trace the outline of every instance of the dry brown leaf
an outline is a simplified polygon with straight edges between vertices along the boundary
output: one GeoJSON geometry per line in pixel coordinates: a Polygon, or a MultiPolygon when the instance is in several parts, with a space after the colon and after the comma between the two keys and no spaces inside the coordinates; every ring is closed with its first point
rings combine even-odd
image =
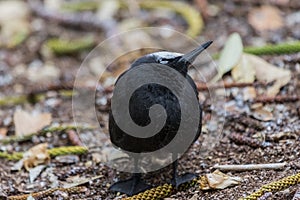
{"type": "Polygon", "coordinates": [[[45,113],[33,115],[28,113],[28,112],[21,110],[16,110],[14,114],[15,134],[17,136],[21,136],[31,134],[36,132],[40,130],[46,126],[50,125],[52,118],[51,113],[45,113]]]}
{"type": "Polygon", "coordinates": [[[254,99],[256,96],[256,89],[253,87],[245,87],[243,90],[243,100],[245,101],[254,99]]]}
{"type": "Polygon", "coordinates": [[[244,56],[247,57],[248,62],[249,60],[250,65],[254,67],[255,71],[256,79],[259,81],[270,83],[274,81],[275,81],[273,85],[267,90],[267,96],[274,96],[279,93],[280,88],[288,83],[291,79],[291,74],[290,70],[284,69],[279,68],[271,64],[270,64],[261,58],[257,56],[248,54],[244,54],[244,56]]]}
{"type": "Polygon", "coordinates": [[[248,57],[244,54],[242,54],[241,58],[236,66],[232,69],[231,74],[233,78],[236,82],[251,83],[253,83],[255,79],[255,70],[251,64],[248,60],[248,57]]]}
{"type": "Polygon", "coordinates": [[[274,120],[274,118],[273,114],[269,111],[263,108],[257,108],[259,109],[255,109],[252,114],[252,116],[256,119],[263,121],[267,121],[274,120]]]}
{"type": "Polygon", "coordinates": [[[77,176],[74,176],[67,178],[67,182],[63,183],[63,188],[70,188],[79,186],[95,180],[103,177],[103,175],[100,175],[92,177],[86,178],[88,177],[80,177],[79,175],[75,175],[77,176]]]}
{"type": "Polygon", "coordinates": [[[224,189],[231,186],[239,184],[242,180],[240,177],[235,177],[229,176],[223,173],[218,170],[215,170],[213,173],[207,174],[202,177],[200,183],[200,187],[202,190],[215,189],[224,189]]]}
{"type": "Polygon", "coordinates": [[[8,130],[7,128],[3,127],[4,128],[0,128],[0,139],[2,139],[6,137],[8,130]]]}
{"type": "Polygon", "coordinates": [[[47,150],[48,144],[46,143],[41,143],[31,148],[26,152],[23,155],[23,163],[26,170],[30,170],[30,168],[32,168],[40,164],[45,164],[49,162],[50,162],[50,156],[47,150]]]}
{"type": "Polygon", "coordinates": [[[251,26],[256,30],[259,31],[276,30],[282,28],[284,24],[282,16],[280,14],[280,10],[273,6],[268,5],[264,5],[259,8],[255,8],[250,11],[248,15],[248,21],[251,26]]]}
{"type": "Polygon", "coordinates": [[[258,109],[263,107],[263,104],[261,103],[256,103],[252,104],[250,108],[253,110],[258,109]]]}

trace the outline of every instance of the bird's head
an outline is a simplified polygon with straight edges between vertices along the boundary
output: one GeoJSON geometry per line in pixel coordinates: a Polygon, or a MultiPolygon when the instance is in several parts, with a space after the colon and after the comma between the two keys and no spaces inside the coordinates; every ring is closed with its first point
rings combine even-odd
{"type": "Polygon", "coordinates": [[[193,63],[197,56],[209,46],[211,45],[212,41],[208,41],[195,49],[185,54],[178,53],[174,52],[170,52],[164,51],[148,54],[136,60],[132,65],[132,67],[134,67],[142,64],[151,63],[156,63],[169,66],[170,67],[175,69],[184,75],[188,74],[187,73],[188,67],[193,63]]]}

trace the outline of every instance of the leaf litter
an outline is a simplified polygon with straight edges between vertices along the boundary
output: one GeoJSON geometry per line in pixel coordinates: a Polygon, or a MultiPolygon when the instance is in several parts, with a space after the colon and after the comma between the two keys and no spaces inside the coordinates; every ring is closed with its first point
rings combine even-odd
{"type": "MultiPolygon", "coordinates": [[[[107,190],[114,178],[125,178],[127,174],[119,173],[106,167],[97,159],[93,162],[90,155],[79,157],[80,161],[70,165],[53,161],[49,167],[35,180],[41,184],[34,188],[29,182],[28,173],[23,170],[16,172],[11,172],[7,166],[12,166],[12,162],[4,160],[4,165],[0,164],[1,185],[7,196],[35,190],[41,191],[53,186],[57,186],[68,177],[79,175],[79,177],[92,177],[96,174],[103,175],[99,180],[87,182],[89,190],[82,194],[69,196],[70,199],[112,199],[119,195],[110,193],[107,190]],[[88,161],[92,165],[85,165],[88,161]]],[[[288,141],[284,139],[290,135],[285,135],[280,140],[280,144],[275,142],[272,147],[264,148],[252,148],[246,145],[238,145],[228,141],[227,136],[234,131],[241,131],[239,121],[228,121],[231,126],[225,126],[223,139],[208,156],[201,156],[199,141],[193,145],[187,155],[181,158],[182,165],[180,170],[195,172],[200,175],[211,173],[211,166],[216,163],[236,164],[256,161],[260,163],[277,162],[281,160],[289,162],[297,162],[299,155],[298,140],[288,141]]],[[[245,16],[253,7],[251,3],[246,3],[241,6],[237,3],[217,2],[212,4],[220,10],[213,18],[208,18],[207,26],[202,36],[215,40],[215,48],[220,48],[225,42],[226,37],[233,31],[239,32],[248,46],[258,43],[282,42],[282,39],[291,39],[292,26],[281,38],[268,32],[257,39],[252,35],[251,28],[244,17],[238,20],[234,14],[237,10],[245,16]]],[[[231,175],[244,178],[241,184],[218,191],[203,192],[197,188],[193,188],[172,195],[171,199],[187,199],[191,198],[198,199],[235,199],[248,194],[258,188],[260,181],[270,182],[276,178],[289,175],[297,172],[297,165],[291,165],[283,171],[275,170],[235,173],[231,175]]],[[[298,102],[294,103],[283,103],[281,109],[272,103],[270,105],[271,109],[262,104],[261,108],[271,111],[275,120],[267,121],[258,121],[263,128],[261,132],[267,138],[278,132],[289,132],[295,135],[295,130],[299,129],[298,116],[297,112],[298,102]]],[[[64,57],[46,57],[46,60],[51,59],[55,65],[62,70],[61,76],[55,76],[52,81],[71,80],[80,64],[79,59],[85,56],[83,52],[76,59],[70,56],[64,57]]],[[[34,144],[45,141],[49,142],[49,145],[68,145],[69,141],[65,134],[57,135],[38,136],[25,143],[11,144],[1,147],[1,150],[13,151],[17,150],[26,151],[34,144]]],[[[35,39],[46,36],[60,36],[61,33],[72,32],[64,27],[58,27],[36,16],[31,17],[43,25],[41,31],[32,36],[35,39]]],[[[241,92],[249,95],[248,99],[253,99],[257,95],[266,94],[265,88],[255,88],[256,91],[244,89],[235,89],[237,96],[229,96],[227,100],[236,103],[236,114],[240,114],[247,103],[239,100],[238,96],[241,92]]],[[[51,108],[55,121],[65,121],[72,120],[68,112],[70,106],[63,103],[70,103],[69,99],[61,98],[58,94],[55,98],[63,100],[55,107],[51,108]]],[[[5,52],[4,57],[11,63],[23,62],[24,69],[28,69],[23,57],[28,57],[27,52],[20,54],[18,49],[11,52],[5,52]]],[[[162,173],[151,177],[145,177],[148,181],[157,185],[164,183],[171,177],[162,173]]],[[[4,91],[14,90],[23,86],[23,91],[28,89],[28,84],[19,79],[12,81],[4,91]]],[[[288,85],[278,92],[282,94],[293,94],[296,90],[291,81],[298,81],[293,78],[288,85]]],[[[210,112],[209,98],[204,105],[204,125],[208,124],[210,112]]],[[[290,69],[296,74],[300,72],[290,61],[282,59],[285,65],[276,68],[283,69],[282,67],[290,69]]],[[[243,134],[251,137],[254,133],[251,124],[242,128],[243,134]]],[[[287,192],[276,194],[281,199],[289,199],[288,194],[293,195],[294,187],[287,192]]],[[[7,135],[13,134],[14,127],[5,123],[4,127],[8,129],[7,135]]],[[[46,102],[42,101],[32,106],[39,109],[44,106],[46,102]]],[[[2,109],[13,116],[14,107],[2,109]]],[[[173,27],[166,22],[157,18],[154,25],[161,23],[173,27]]],[[[230,66],[230,70],[225,75],[227,81],[231,71],[237,66],[230,66]]],[[[294,64],[298,58],[298,55],[292,55],[291,59],[294,64]]],[[[270,63],[275,59],[268,57],[262,57],[270,63]]],[[[229,79],[237,82],[245,78],[239,75],[239,79],[229,79]]],[[[237,70],[247,72],[247,66],[237,70]]],[[[268,87],[272,87],[275,81],[270,81],[268,87]]],[[[12,94],[1,91],[1,95],[12,94]]],[[[100,113],[101,117],[108,114],[104,112],[100,113]]],[[[1,120],[6,121],[4,116],[0,115],[1,120]]],[[[12,65],[13,70],[19,66],[12,65]]],[[[37,57],[46,63],[45,59],[37,57]]],[[[107,98],[104,94],[100,98],[107,98]]],[[[228,93],[234,90],[228,89],[228,93]]],[[[205,91],[201,95],[206,96],[205,91]]],[[[59,195],[54,197],[63,198],[59,195]]],[[[255,70],[255,81],[257,79],[255,70]]],[[[252,108],[251,113],[256,109],[252,108]]],[[[3,54],[0,52],[2,58],[3,54]]]]}
{"type": "Polygon", "coordinates": [[[18,136],[25,136],[30,134],[35,133],[39,131],[43,128],[51,124],[52,120],[52,116],[51,113],[39,113],[31,114],[23,110],[19,109],[15,111],[13,119],[14,120],[15,130],[15,135],[18,136]]]}

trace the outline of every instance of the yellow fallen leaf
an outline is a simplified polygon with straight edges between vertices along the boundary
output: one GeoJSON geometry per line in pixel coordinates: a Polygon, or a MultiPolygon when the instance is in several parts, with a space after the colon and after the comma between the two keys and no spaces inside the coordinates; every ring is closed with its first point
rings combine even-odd
{"type": "Polygon", "coordinates": [[[223,173],[218,170],[215,170],[213,173],[207,174],[201,177],[200,183],[200,187],[202,190],[215,189],[224,189],[231,186],[239,184],[242,180],[240,177],[235,177],[229,176],[223,173]]]}
{"type": "Polygon", "coordinates": [[[239,34],[238,33],[234,33],[232,34],[231,34],[226,42],[224,47],[221,53],[219,61],[218,70],[218,74],[209,82],[213,83],[217,82],[224,74],[228,72],[235,66],[236,66],[241,58],[243,50],[243,46],[241,38],[239,34]]]}
{"type": "Polygon", "coordinates": [[[49,162],[50,162],[50,156],[47,150],[48,144],[46,143],[41,143],[31,148],[26,152],[23,155],[23,164],[26,170],[28,170],[40,164],[45,164],[49,162]]]}
{"type": "Polygon", "coordinates": [[[22,110],[16,110],[14,114],[15,134],[17,136],[21,136],[26,135],[37,132],[46,126],[50,125],[52,118],[51,114],[49,113],[36,114],[34,115],[22,110]]]}
{"type": "Polygon", "coordinates": [[[248,17],[248,21],[249,23],[255,30],[260,31],[275,30],[279,29],[283,27],[284,23],[283,19],[280,14],[280,10],[273,6],[268,5],[264,5],[259,8],[252,9],[249,13],[248,17]]]}
{"type": "Polygon", "coordinates": [[[259,81],[270,83],[274,81],[275,81],[273,85],[267,90],[267,96],[274,96],[279,92],[280,88],[288,83],[291,79],[291,74],[290,70],[286,69],[279,68],[267,62],[261,58],[257,56],[248,54],[244,54],[244,55],[251,65],[254,67],[255,71],[256,79],[259,81]]]}
{"type": "Polygon", "coordinates": [[[251,83],[253,83],[255,79],[255,70],[251,64],[248,59],[248,56],[244,54],[242,54],[241,58],[236,66],[232,69],[231,74],[233,78],[236,82],[251,83]]]}

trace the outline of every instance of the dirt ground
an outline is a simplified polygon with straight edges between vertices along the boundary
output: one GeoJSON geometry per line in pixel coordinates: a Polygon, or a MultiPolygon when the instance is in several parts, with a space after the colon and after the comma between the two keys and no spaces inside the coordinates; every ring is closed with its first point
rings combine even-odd
{"type": "MultiPolygon", "coordinates": [[[[166,199],[236,199],[247,196],[265,184],[299,172],[300,164],[299,156],[300,152],[300,90],[299,86],[300,70],[300,53],[289,54],[260,56],[266,61],[282,69],[289,69],[292,73],[291,79],[280,91],[278,95],[282,97],[290,96],[299,97],[291,101],[279,100],[273,102],[261,101],[263,107],[272,114],[272,120],[258,120],[253,109],[255,102],[250,100],[244,100],[243,95],[244,87],[231,87],[226,90],[225,102],[220,102],[213,106],[210,97],[210,93],[205,90],[200,91],[200,100],[203,104],[203,137],[216,129],[222,129],[222,134],[212,142],[216,145],[212,148],[201,147],[202,137],[197,141],[180,160],[180,172],[194,172],[200,176],[214,171],[213,165],[239,164],[288,163],[284,168],[275,170],[255,170],[239,172],[223,172],[230,176],[237,176],[242,178],[241,184],[220,190],[212,190],[202,191],[198,186],[174,193],[166,199]],[[212,128],[211,117],[214,112],[217,117],[218,126],[212,128]],[[226,113],[217,107],[226,105],[226,113]],[[245,142],[242,138],[247,138],[252,141],[245,142]],[[240,135],[234,139],[234,134],[240,135]]],[[[96,30],[92,28],[66,26],[42,16],[38,13],[30,13],[29,23],[32,28],[28,37],[20,44],[12,48],[0,47],[0,99],[28,94],[26,101],[19,102],[0,106],[0,137],[5,138],[15,135],[14,114],[17,109],[21,109],[31,112],[46,112],[52,114],[52,124],[73,124],[72,98],[67,92],[73,84],[77,71],[90,50],[60,55],[51,53],[44,45],[49,38],[61,37],[66,39],[92,35],[96,44],[104,40],[108,34],[103,30],[96,30]]],[[[58,191],[49,196],[39,199],[120,199],[126,196],[108,191],[109,186],[115,181],[128,177],[129,173],[120,173],[97,160],[105,141],[96,130],[84,130],[80,132],[83,142],[91,149],[88,153],[81,155],[69,155],[52,158],[35,180],[30,182],[29,172],[24,169],[18,170],[11,170],[17,161],[10,161],[0,157],[0,199],[5,199],[9,196],[36,192],[63,186],[64,183],[85,181],[86,191],[74,194],[58,191]],[[96,180],[91,179],[99,175],[96,180]]],[[[244,46],[255,46],[268,43],[273,44],[300,40],[299,2],[291,0],[273,1],[246,1],[240,0],[228,1],[211,0],[206,3],[204,20],[205,26],[201,34],[195,38],[199,41],[214,40],[214,45],[207,51],[212,55],[220,52],[229,35],[234,32],[240,33],[244,46]],[[271,31],[259,31],[249,24],[249,13],[262,5],[269,5],[278,9],[283,21],[282,27],[271,31]]],[[[34,136],[29,140],[18,142],[1,143],[0,152],[23,152],[40,143],[48,143],[48,148],[76,145],[80,145],[71,130],[66,131],[58,131],[34,136]]],[[[153,10],[136,10],[142,16],[139,23],[145,26],[171,26],[180,31],[185,31],[188,25],[180,15],[174,14],[170,17],[153,10]]],[[[103,90],[98,90],[96,96],[96,110],[99,122],[107,136],[108,114],[112,92],[111,87],[103,85],[103,90]]],[[[144,175],[145,180],[155,186],[169,182],[171,178],[171,166],[159,171],[144,175]]],[[[292,199],[299,186],[295,185],[279,192],[271,194],[263,199],[292,199]]],[[[130,16],[125,10],[118,14],[115,20],[117,27],[123,25],[123,21],[130,16]]],[[[264,94],[266,86],[258,84],[257,80],[253,85],[258,94],[264,94]]],[[[206,1],[183,1],[198,9],[206,1]]],[[[227,73],[223,77],[225,81],[232,82],[231,74],[227,73]]],[[[224,95],[220,89],[212,91],[219,95],[224,95]]],[[[123,69],[130,66],[125,62],[123,69]]],[[[277,23],[271,20],[270,23],[277,23]]]]}

